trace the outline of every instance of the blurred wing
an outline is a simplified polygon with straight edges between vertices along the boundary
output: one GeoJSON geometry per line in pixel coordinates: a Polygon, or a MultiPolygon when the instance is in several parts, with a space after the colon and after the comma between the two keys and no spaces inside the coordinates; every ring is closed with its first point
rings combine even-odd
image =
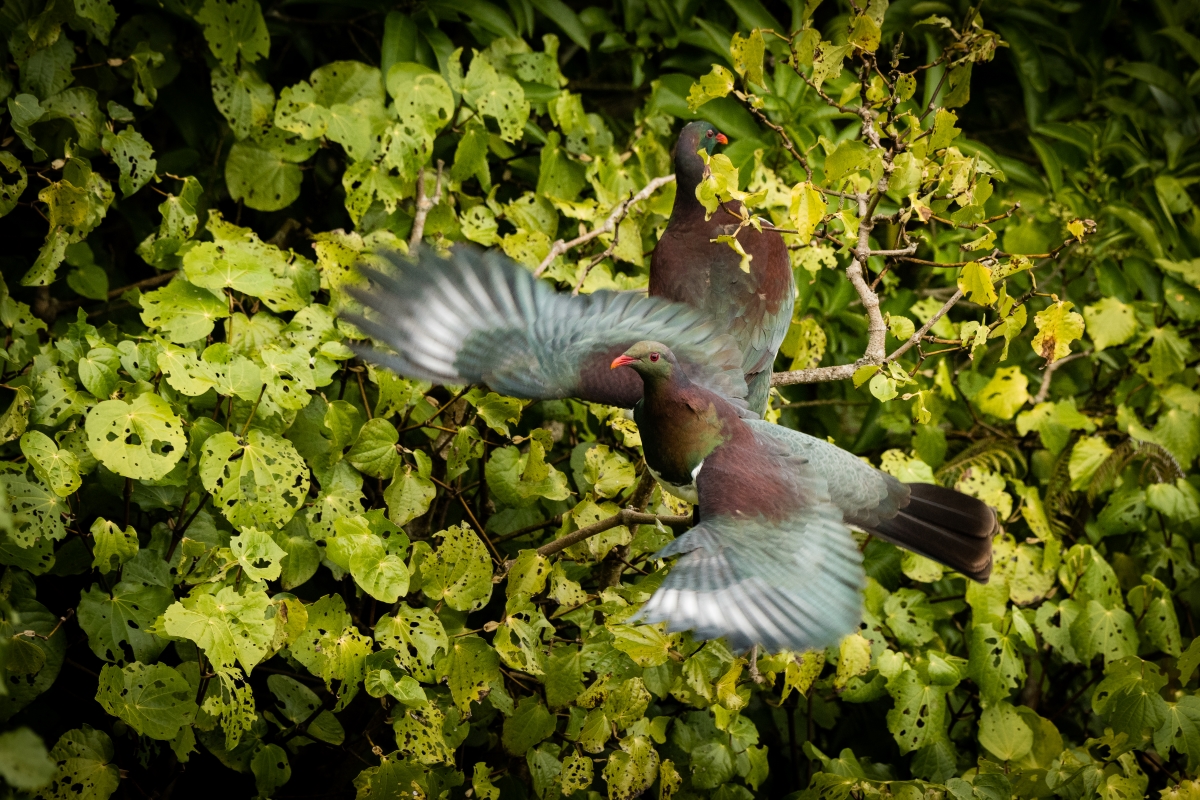
{"type": "Polygon", "coordinates": [[[861,620],[861,592],[865,584],[860,553],[839,510],[830,500],[825,480],[813,466],[756,435],[744,443],[734,441],[715,450],[703,463],[697,476],[700,523],[654,557],[683,554],[638,616],[642,622],[667,622],[670,631],[691,629],[698,638],[724,637],[736,652],[758,644],[770,651],[824,648],[856,630],[861,620]]]}
{"type": "Polygon", "coordinates": [[[790,429],[756,420],[747,422],[759,435],[773,440],[793,454],[808,461],[828,481],[831,500],[842,512],[846,522],[894,544],[939,562],[977,581],[987,583],[992,567],[992,539],[996,526],[995,513],[982,501],[951,489],[929,484],[905,484],[831,443],[790,429]]]}
{"type": "Polygon", "coordinates": [[[392,347],[394,354],[359,347],[360,355],[404,375],[445,384],[483,383],[503,394],[531,399],[574,398],[631,408],[643,394],[641,378],[631,370],[610,370],[611,361],[639,340],[654,340],[671,348],[690,380],[731,400],[746,416],[753,416],[745,407],[746,385],[741,369],[742,355],[733,339],[705,321],[700,313],[683,305],[629,293],[600,292],[578,296],[562,295],[505,256],[458,247],[448,260],[423,250],[412,260],[398,254],[386,256],[391,274],[362,269],[372,282],[371,288],[350,290],[372,313],[366,318],[348,315],[348,319],[371,337],[392,347]]]}

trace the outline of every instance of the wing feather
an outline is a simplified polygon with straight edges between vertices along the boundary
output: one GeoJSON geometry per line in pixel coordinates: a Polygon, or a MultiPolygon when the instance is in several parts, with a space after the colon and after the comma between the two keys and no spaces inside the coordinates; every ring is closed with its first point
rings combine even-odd
{"type": "Polygon", "coordinates": [[[599,292],[581,296],[561,295],[504,256],[462,247],[447,260],[423,250],[412,259],[395,253],[377,253],[373,263],[386,265],[386,273],[360,266],[373,285],[348,289],[368,310],[366,317],[347,315],[348,319],[375,340],[388,345],[394,353],[356,346],[361,356],[411,377],[452,384],[483,383],[504,394],[535,399],[571,397],[631,407],[642,395],[641,379],[627,370],[613,372],[607,368],[612,358],[640,340],[655,340],[671,348],[690,380],[728,399],[748,419],[756,416],[746,408],[747,387],[741,369],[742,355],[733,338],[717,329],[701,312],[684,305],[628,293],[599,292]]]}

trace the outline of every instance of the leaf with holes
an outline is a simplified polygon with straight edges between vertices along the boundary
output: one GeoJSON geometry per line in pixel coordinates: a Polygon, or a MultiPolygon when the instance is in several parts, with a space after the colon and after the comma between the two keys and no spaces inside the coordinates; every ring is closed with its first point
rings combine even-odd
{"type": "Polygon", "coordinates": [[[104,710],[122,720],[139,733],[153,739],[169,741],[175,738],[181,728],[192,723],[198,710],[191,684],[175,669],[163,664],[146,665],[136,662],[123,668],[107,665],[102,669],[96,699],[104,710]]]}
{"type": "Polygon", "coordinates": [[[290,441],[253,428],[244,440],[228,430],[208,438],[203,445],[200,466],[200,476],[204,486],[212,495],[216,506],[236,528],[253,527],[272,528],[284,525],[293,516],[308,494],[310,482],[308,469],[290,441]]]}
{"type": "Polygon", "coordinates": [[[173,413],[169,404],[156,394],[146,393],[139,396],[129,403],[122,400],[109,400],[96,405],[88,415],[86,422],[89,449],[94,457],[106,467],[121,476],[139,480],[157,480],[166,475],[185,453],[186,443],[182,421],[173,413]]]}
{"type": "Polygon", "coordinates": [[[384,647],[393,648],[397,653],[397,661],[415,677],[425,683],[435,680],[434,665],[435,656],[440,652],[445,653],[449,651],[449,640],[441,621],[431,609],[410,607],[402,604],[393,614],[385,615],[376,623],[374,635],[376,640],[384,647]]]}
{"type": "Polygon", "coordinates": [[[225,300],[204,289],[177,278],[164,288],[142,294],[140,301],[142,308],[140,320],[149,327],[161,329],[169,341],[181,344],[203,339],[213,332],[216,320],[230,316],[228,306],[225,300]]]}
{"type": "Polygon", "coordinates": [[[174,601],[171,577],[166,564],[155,551],[145,550],[138,553],[123,567],[121,580],[108,592],[98,583],[82,594],[77,611],[80,626],[87,635],[89,646],[100,660],[122,665],[134,661],[152,663],[169,642],[151,631],[154,622],[174,601]]]}
{"type": "Polygon", "coordinates": [[[60,449],[53,439],[38,431],[28,431],[20,439],[20,450],[29,462],[38,478],[60,497],[66,497],[75,492],[81,485],[78,457],[68,449],[60,449]]]}
{"type": "Polygon", "coordinates": [[[117,790],[120,780],[120,771],[114,762],[115,750],[109,735],[86,724],[80,728],[68,731],[61,736],[50,752],[50,757],[55,763],[57,768],[52,780],[37,796],[48,799],[75,798],[82,800],[106,800],[117,790]]]}
{"type": "Polygon", "coordinates": [[[170,606],[164,614],[164,630],[168,635],[190,640],[203,650],[208,659],[217,667],[230,668],[239,662],[247,674],[267,654],[274,630],[274,623],[266,617],[270,601],[265,592],[251,588],[241,595],[230,585],[213,594],[197,592],[170,606]]]}
{"type": "Polygon", "coordinates": [[[427,597],[442,602],[459,611],[473,611],[483,607],[492,594],[492,562],[484,544],[469,525],[456,525],[435,535],[441,539],[441,545],[421,563],[422,590],[427,597]]]}
{"type": "Polygon", "coordinates": [[[244,530],[230,540],[230,547],[238,563],[250,579],[261,581],[278,579],[282,570],[281,560],[288,554],[275,543],[270,534],[251,527],[244,530]]]}

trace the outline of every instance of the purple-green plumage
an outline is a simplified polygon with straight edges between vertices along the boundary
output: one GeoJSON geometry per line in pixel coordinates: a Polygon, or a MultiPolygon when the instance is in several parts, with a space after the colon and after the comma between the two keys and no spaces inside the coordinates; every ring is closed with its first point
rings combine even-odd
{"type": "Polygon", "coordinates": [[[744,354],[743,364],[750,390],[749,406],[760,414],[766,407],[772,363],[790,324],[796,294],[787,248],[779,232],[743,227],[737,234],[737,240],[751,257],[749,274],[741,269],[741,257],[726,244],[714,241],[718,236],[731,234],[738,229],[744,210],[739,203],[726,203],[708,219],[695,191],[704,176],[705,165],[698,153],[702,148],[711,154],[722,135],[707,121],[690,122],[679,135],[674,157],[677,183],[675,201],[670,220],[652,256],[649,294],[701,309],[734,337],[744,354]]]}

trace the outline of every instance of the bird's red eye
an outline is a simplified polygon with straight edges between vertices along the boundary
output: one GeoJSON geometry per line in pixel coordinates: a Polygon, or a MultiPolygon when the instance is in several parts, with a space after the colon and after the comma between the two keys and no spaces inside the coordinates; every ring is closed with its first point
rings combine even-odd
{"type": "Polygon", "coordinates": [[[650,359],[653,363],[658,361],[660,357],[659,353],[653,351],[650,355],[650,359]]]}
{"type": "Polygon", "coordinates": [[[714,131],[710,129],[711,130],[708,130],[706,134],[707,138],[712,138],[714,135],[714,131]]]}

